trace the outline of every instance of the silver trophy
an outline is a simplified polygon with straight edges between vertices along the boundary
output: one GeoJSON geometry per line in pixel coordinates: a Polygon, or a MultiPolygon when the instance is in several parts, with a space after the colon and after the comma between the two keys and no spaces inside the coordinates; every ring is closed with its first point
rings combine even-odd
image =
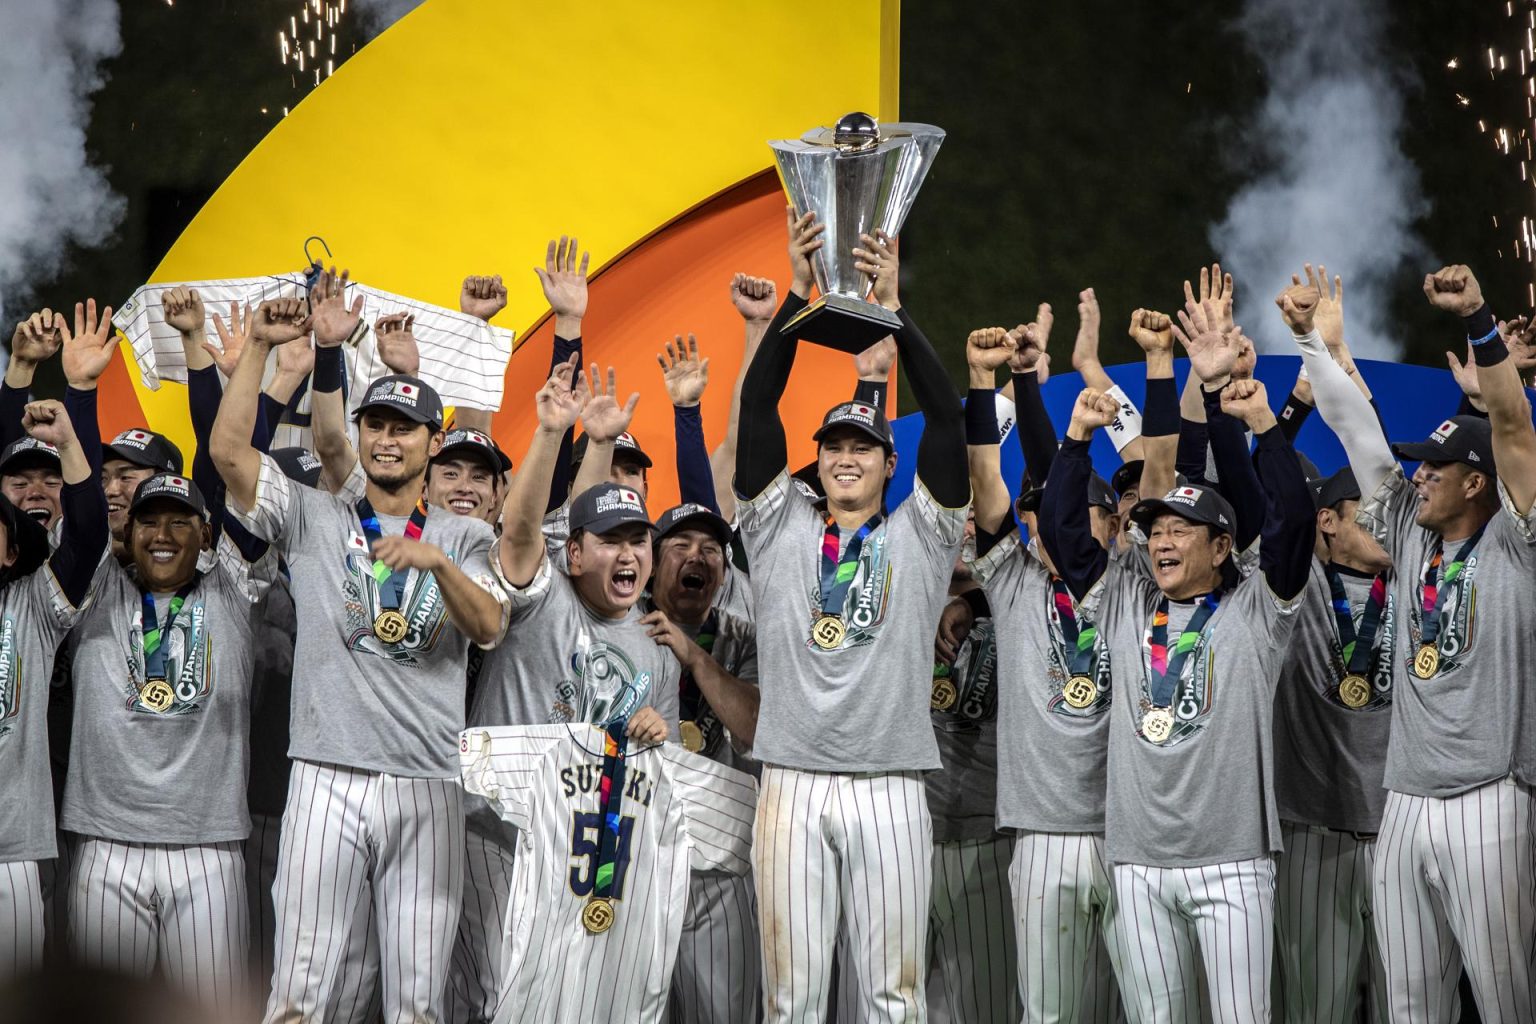
{"type": "Polygon", "coordinates": [[[898,315],[867,299],[873,281],[856,268],[852,248],[859,246],[859,234],[874,234],[876,228],[894,236],[899,232],[946,133],[933,125],[899,122],[881,125],[867,114],[855,112],[841,117],[834,129],[817,128],[797,139],[770,141],[783,187],[797,213],[815,211],[825,227],[822,247],[812,255],[813,274],[821,295],[783,328],[787,335],[856,354],[895,330],[901,324],[898,315]]]}

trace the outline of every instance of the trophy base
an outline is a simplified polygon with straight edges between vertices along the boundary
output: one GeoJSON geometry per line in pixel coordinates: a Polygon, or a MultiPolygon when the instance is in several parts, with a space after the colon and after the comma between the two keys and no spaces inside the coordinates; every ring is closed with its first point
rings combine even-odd
{"type": "Polygon", "coordinates": [[[802,340],[856,355],[895,331],[901,324],[899,316],[879,304],[850,296],[833,293],[820,296],[805,309],[787,323],[783,329],[783,333],[802,340]]]}

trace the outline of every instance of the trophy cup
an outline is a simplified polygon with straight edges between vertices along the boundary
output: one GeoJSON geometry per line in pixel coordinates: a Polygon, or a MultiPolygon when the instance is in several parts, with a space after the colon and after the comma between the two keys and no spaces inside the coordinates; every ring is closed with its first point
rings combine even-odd
{"type": "Polygon", "coordinates": [[[784,333],[856,355],[900,326],[899,316],[867,298],[873,284],[868,276],[855,269],[852,249],[860,244],[859,234],[874,234],[877,228],[892,236],[898,234],[946,133],[932,125],[896,122],[881,126],[868,114],[856,112],[844,115],[833,129],[817,128],[797,139],[770,141],[781,182],[792,205],[800,214],[814,210],[825,227],[823,246],[811,256],[819,297],[784,326],[784,333]]]}

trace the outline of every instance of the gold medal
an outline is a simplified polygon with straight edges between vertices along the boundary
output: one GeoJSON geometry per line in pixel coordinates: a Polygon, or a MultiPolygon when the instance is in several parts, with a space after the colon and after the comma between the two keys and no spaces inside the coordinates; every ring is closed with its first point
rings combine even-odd
{"type": "Polygon", "coordinates": [[[1174,725],[1174,718],[1168,708],[1154,707],[1145,714],[1142,720],[1141,727],[1143,736],[1152,743],[1160,745],[1168,739],[1174,725]]]}
{"type": "Polygon", "coordinates": [[[582,924],[590,934],[600,934],[610,929],[615,919],[615,912],[610,898],[593,896],[584,906],[582,912],[582,924]]]}
{"type": "Polygon", "coordinates": [[[846,634],[846,628],[840,617],[830,614],[823,614],[814,623],[811,634],[814,643],[823,650],[832,650],[837,648],[841,645],[846,634]]]}
{"type": "Polygon", "coordinates": [[[684,720],[680,722],[681,743],[686,750],[697,753],[704,749],[704,733],[696,721],[684,720]]]}
{"type": "Polygon", "coordinates": [[[376,637],[386,644],[395,644],[404,639],[408,631],[408,622],[404,615],[395,609],[386,609],[377,616],[373,625],[373,630],[376,637]]]}
{"type": "Polygon", "coordinates": [[[1427,680],[1435,675],[1438,670],[1440,660],[1440,656],[1437,646],[1430,644],[1425,644],[1419,648],[1413,662],[1413,671],[1418,678],[1427,680]]]}
{"type": "Polygon", "coordinates": [[[1349,674],[1340,682],[1338,691],[1341,702],[1347,707],[1354,709],[1362,708],[1370,701],[1372,694],[1372,688],[1366,677],[1356,674],[1349,674]]]}
{"type": "Polygon", "coordinates": [[[1096,699],[1098,694],[1097,687],[1092,678],[1086,675],[1073,675],[1062,689],[1063,698],[1068,705],[1075,709],[1083,709],[1092,705],[1096,699]]]}
{"type": "Polygon", "coordinates": [[[158,713],[163,713],[172,705],[174,698],[174,693],[164,678],[155,678],[147,681],[139,691],[139,700],[145,706],[158,713]]]}
{"type": "Polygon", "coordinates": [[[954,706],[958,698],[958,692],[953,683],[947,677],[936,677],[933,681],[931,699],[931,709],[945,712],[954,706]]]}

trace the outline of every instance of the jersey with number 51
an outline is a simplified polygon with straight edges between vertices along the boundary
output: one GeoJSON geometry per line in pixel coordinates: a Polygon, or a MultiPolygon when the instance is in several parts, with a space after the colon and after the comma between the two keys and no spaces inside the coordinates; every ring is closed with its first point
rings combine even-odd
{"type": "Polygon", "coordinates": [[[465,789],[485,797],[495,811],[517,828],[518,843],[507,922],[505,973],[494,1021],[551,1024],[647,1023],[663,1021],[686,906],[690,870],[714,870],[742,876],[747,873],[757,785],[749,776],[670,744],[634,749],[627,755],[612,887],[613,924],[607,931],[591,935],[583,924],[583,913],[594,892],[603,822],[600,792],[604,732],[584,724],[469,729],[461,735],[461,768],[465,789]]]}

